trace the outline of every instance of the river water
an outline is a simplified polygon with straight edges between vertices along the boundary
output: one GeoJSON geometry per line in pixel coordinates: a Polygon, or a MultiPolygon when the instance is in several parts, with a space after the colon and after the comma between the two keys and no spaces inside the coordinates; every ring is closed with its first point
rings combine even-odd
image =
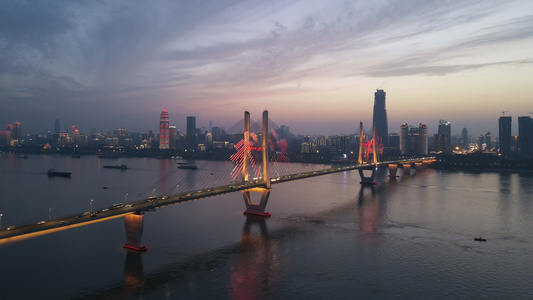
{"type": "MultiPolygon", "coordinates": [[[[143,253],[124,249],[125,236],[122,218],[12,242],[0,242],[0,299],[531,299],[533,295],[533,196],[533,174],[421,170],[407,175],[400,170],[398,179],[389,180],[387,170],[379,170],[376,186],[361,186],[358,171],[350,171],[273,185],[267,209],[273,216],[269,218],[248,217],[242,214],[245,209],[241,193],[233,193],[163,208],[145,214],[143,242],[149,250],[143,253]],[[487,238],[486,242],[474,242],[474,237],[487,238]]],[[[93,156],[28,155],[26,159],[8,153],[0,155],[0,209],[2,230],[9,226],[106,207],[116,203],[138,200],[153,195],[162,195],[229,183],[230,162],[197,161],[198,171],[178,170],[174,160],[146,158],[101,159],[93,156]],[[45,173],[50,168],[72,172],[71,178],[49,178],[45,173]],[[104,169],[103,165],[127,164],[129,170],[104,169]]],[[[313,166],[293,164],[303,169],[313,166]]]]}

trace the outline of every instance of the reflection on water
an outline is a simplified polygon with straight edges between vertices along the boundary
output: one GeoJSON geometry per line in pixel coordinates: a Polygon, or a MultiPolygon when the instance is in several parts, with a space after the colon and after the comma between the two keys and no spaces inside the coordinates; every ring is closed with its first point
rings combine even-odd
{"type": "MultiPolygon", "coordinates": [[[[423,299],[473,299],[483,297],[497,299],[527,299],[533,292],[530,280],[533,267],[533,198],[533,176],[520,174],[477,173],[411,170],[412,175],[389,179],[387,170],[380,170],[376,176],[377,186],[360,186],[358,172],[346,172],[275,185],[269,203],[270,218],[243,215],[242,195],[235,193],[168,207],[146,215],[143,241],[150,249],[144,253],[123,249],[124,221],[113,220],[11,243],[0,244],[0,286],[2,299],[179,299],[259,298],[282,299],[292,298],[423,299]],[[487,243],[474,243],[473,236],[488,237],[487,243]],[[489,292],[480,295],[480,287],[489,292]],[[33,289],[25,288],[30,282],[33,289]]],[[[156,190],[176,190],[177,179],[182,180],[179,190],[211,182],[222,183],[224,163],[195,161],[204,173],[177,169],[173,161],[148,159],[121,159],[130,169],[124,172],[112,172],[102,169],[96,157],[83,157],[74,161],[70,157],[42,156],[21,160],[0,157],[2,226],[46,218],[50,207],[57,213],[88,210],[90,198],[102,206],[124,201],[126,192],[131,199],[139,192],[156,190]],[[51,165],[74,172],[71,180],[49,180],[44,171],[51,165]]]]}
{"type": "Polygon", "coordinates": [[[276,272],[276,268],[279,264],[277,251],[275,241],[270,240],[266,223],[265,218],[257,216],[247,216],[241,235],[240,250],[239,259],[234,262],[231,267],[230,282],[230,293],[229,297],[233,299],[252,299],[270,295],[271,283],[270,276],[276,272]]]}

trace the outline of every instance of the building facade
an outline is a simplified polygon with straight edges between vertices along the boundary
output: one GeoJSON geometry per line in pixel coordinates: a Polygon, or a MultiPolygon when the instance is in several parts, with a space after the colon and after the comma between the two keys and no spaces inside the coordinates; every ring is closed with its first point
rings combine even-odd
{"type": "Polygon", "coordinates": [[[169,123],[169,115],[166,109],[163,109],[163,110],[160,116],[160,138],[159,149],[168,149],[170,148],[170,144],[169,123]]]}
{"type": "Polygon", "coordinates": [[[528,116],[518,117],[518,154],[523,157],[532,157],[533,153],[533,119],[528,116]]]}
{"type": "Polygon", "coordinates": [[[450,122],[441,119],[439,122],[438,128],[438,132],[434,137],[434,150],[437,152],[449,153],[452,152],[451,143],[451,126],[450,122]]]}
{"type": "Polygon", "coordinates": [[[428,155],[428,127],[425,123],[420,123],[418,127],[414,126],[409,126],[406,122],[400,126],[400,150],[402,155],[428,155]]]}
{"type": "Polygon", "coordinates": [[[499,153],[503,156],[510,156],[513,143],[513,138],[511,134],[512,116],[503,116],[499,118],[499,153]]]}
{"type": "MultiPolygon", "coordinates": [[[[386,93],[382,90],[378,89],[375,93],[373,113],[373,126],[375,126],[375,131],[376,135],[380,138],[382,143],[384,147],[389,147],[389,141],[388,124],[386,108],[386,93]]],[[[375,140],[378,142],[378,139],[375,140]]]]}

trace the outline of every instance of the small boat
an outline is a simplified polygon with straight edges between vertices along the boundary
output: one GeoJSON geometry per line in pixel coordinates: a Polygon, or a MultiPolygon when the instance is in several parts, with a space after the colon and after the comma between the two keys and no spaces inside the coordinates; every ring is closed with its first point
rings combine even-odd
{"type": "Polygon", "coordinates": [[[473,239],[476,241],[484,242],[488,241],[487,240],[483,238],[479,237],[478,239],[477,237],[473,239]]]}
{"type": "Polygon", "coordinates": [[[115,169],[126,170],[129,168],[125,165],[123,164],[121,165],[107,165],[102,167],[106,168],[110,168],[115,169]]]}
{"type": "Polygon", "coordinates": [[[119,158],[119,154],[114,152],[102,152],[104,153],[99,153],[96,155],[100,158],[119,158]]]}
{"type": "Polygon", "coordinates": [[[181,165],[176,168],[183,169],[197,170],[199,168],[195,165],[181,165]]]}
{"type": "Polygon", "coordinates": [[[71,158],[80,158],[80,155],[72,155],[71,158]]]}
{"type": "Polygon", "coordinates": [[[18,158],[26,159],[29,157],[26,155],[22,155],[18,156],[18,158]]]}
{"type": "Polygon", "coordinates": [[[54,170],[56,169],[49,169],[47,173],[49,177],[69,177],[71,176],[71,172],[59,172],[54,170]]]}

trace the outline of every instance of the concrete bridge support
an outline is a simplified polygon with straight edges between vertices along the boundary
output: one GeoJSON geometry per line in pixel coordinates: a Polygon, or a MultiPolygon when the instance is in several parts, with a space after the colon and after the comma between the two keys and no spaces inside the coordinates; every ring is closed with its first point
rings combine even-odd
{"type": "Polygon", "coordinates": [[[397,177],[396,173],[397,175],[398,164],[390,164],[388,165],[389,173],[389,177],[393,178],[397,177]]]}
{"type": "Polygon", "coordinates": [[[410,174],[410,172],[411,164],[409,163],[405,164],[402,164],[403,169],[404,173],[402,174],[409,176],[410,174]]]}
{"type": "Polygon", "coordinates": [[[141,240],[143,231],[144,223],[143,224],[144,216],[144,212],[136,212],[138,213],[130,214],[125,216],[125,226],[127,241],[124,247],[130,249],[140,251],[146,251],[147,247],[141,245],[141,240]]]}
{"type": "Polygon", "coordinates": [[[243,213],[246,214],[256,215],[263,216],[271,216],[271,214],[265,211],[271,189],[263,188],[256,188],[252,189],[248,189],[242,191],[245,203],[247,210],[243,213]],[[251,192],[261,193],[261,199],[259,203],[255,203],[252,199],[251,192]]]}
{"type": "Polygon", "coordinates": [[[360,183],[363,184],[377,184],[376,180],[375,182],[375,178],[377,171],[377,167],[375,167],[371,169],[366,169],[360,168],[358,169],[360,176],[361,180],[360,183]],[[365,171],[371,171],[371,175],[370,176],[366,176],[364,172],[365,171]]]}
{"type": "Polygon", "coordinates": [[[423,163],[421,162],[416,162],[415,165],[415,169],[418,171],[423,169],[424,167],[423,163]]]}

